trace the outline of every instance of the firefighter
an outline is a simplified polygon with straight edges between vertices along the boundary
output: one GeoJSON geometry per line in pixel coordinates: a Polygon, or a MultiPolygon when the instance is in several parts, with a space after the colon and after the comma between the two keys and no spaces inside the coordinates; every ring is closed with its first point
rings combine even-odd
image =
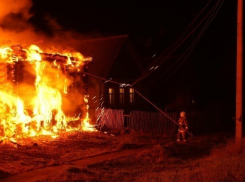
{"type": "Polygon", "coordinates": [[[185,142],[187,142],[186,136],[186,132],[188,128],[188,124],[186,116],[186,114],[183,110],[181,113],[180,111],[180,116],[178,120],[179,126],[177,137],[177,141],[180,141],[181,139],[181,135],[183,140],[185,142]]]}

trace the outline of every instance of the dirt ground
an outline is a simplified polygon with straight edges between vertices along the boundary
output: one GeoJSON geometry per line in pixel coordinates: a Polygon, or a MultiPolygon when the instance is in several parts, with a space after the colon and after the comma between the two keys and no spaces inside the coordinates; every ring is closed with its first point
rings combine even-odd
{"type": "Polygon", "coordinates": [[[123,131],[97,132],[81,132],[62,135],[60,138],[52,139],[48,137],[27,139],[8,144],[0,144],[0,181],[12,176],[34,170],[54,166],[67,166],[56,172],[48,175],[31,179],[27,177],[26,181],[117,181],[162,181],[163,178],[158,179],[158,175],[164,171],[174,171],[185,168],[192,169],[199,165],[198,161],[208,156],[213,148],[223,145],[228,141],[233,139],[233,132],[222,132],[197,136],[190,138],[189,143],[180,142],[176,142],[175,136],[165,139],[160,136],[153,136],[149,134],[136,133],[131,130],[125,130],[123,131]],[[152,146],[145,149],[139,150],[139,152],[124,156],[95,161],[88,165],[84,166],[76,164],[76,161],[90,158],[87,157],[98,156],[108,153],[112,155],[117,151],[121,151],[139,148],[143,146],[152,146]]]}

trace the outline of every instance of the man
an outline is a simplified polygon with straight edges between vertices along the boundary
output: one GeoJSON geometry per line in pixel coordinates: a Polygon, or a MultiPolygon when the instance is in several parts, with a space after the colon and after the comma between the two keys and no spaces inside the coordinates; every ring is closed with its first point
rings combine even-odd
{"type": "Polygon", "coordinates": [[[177,141],[180,141],[181,139],[181,135],[183,140],[185,142],[187,142],[186,136],[186,132],[188,128],[188,124],[186,116],[186,114],[183,110],[181,113],[180,111],[180,116],[178,120],[179,126],[177,137],[177,141]]]}

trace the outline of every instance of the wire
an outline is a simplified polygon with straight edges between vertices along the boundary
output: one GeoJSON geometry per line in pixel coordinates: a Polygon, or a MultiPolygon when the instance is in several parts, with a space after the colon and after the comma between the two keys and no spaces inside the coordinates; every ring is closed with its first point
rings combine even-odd
{"type": "MultiPolygon", "coordinates": [[[[152,63],[154,64],[160,61],[160,64],[159,62],[158,67],[160,66],[169,58],[173,52],[177,50],[196,30],[203,22],[209,15],[209,14],[213,12],[213,8],[214,10],[218,3],[219,4],[221,0],[219,0],[215,5],[215,6],[211,8],[211,9],[198,23],[183,39],[183,35],[174,45],[176,47],[172,48],[173,46],[169,49],[171,49],[166,56],[165,55],[167,51],[164,51],[161,56],[160,56],[152,63]],[[161,59],[164,58],[164,55],[167,59],[162,59],[164,60],[162,62],[161,59]],[[179,41],[180,39],[180,42],[177,42],[179,41]],[[177,43],[177,47],[176,45],[177,43]]],[[[149,75],[157,69],[152,69],[152,70],[144,75],[138,78],[132,85],[134,85],[149,75]]],[[[201,14],[206,8],[210,1],[209,1],[205,7],[204,7],[191,24],[192,25],[201,14]]],[[[188,32],[183,33],[185,34],[188,32]]]]}
{"type": "Polygon", "coordinates": [[[97,76],[93,75],[87,72],[82,72],[80,73],[86,74],[95,78],[106,81],[107,82],[109,82],[117,84],[122,86],[126,85],[127,86],[132,86],[129,84],[122,83],[114,81],[113,81],[109,79],[110,80],[97,76]]]}
{"type": "Polygon", "coordinates": [[[224,1],[225,0],[222,0],[220,4],[215,7],[218,8],[214,10],[208,20],[205,24],[201,31],[198,35],[196,39],[194,41],[185,52],[177,61],[162,74],[157,78],[160,78],[161,77],[175,65],[176,65],[179,60],[183,57],[184,57],[185,54],[187,54],[185,58],[184,59],[174,71],[166,78],[161,83],[157,84],[157,86],[162,84],[163,83],[175,73],[181,66],[190,54],[203,34],[214,18],[221,7],[224,1]]]}

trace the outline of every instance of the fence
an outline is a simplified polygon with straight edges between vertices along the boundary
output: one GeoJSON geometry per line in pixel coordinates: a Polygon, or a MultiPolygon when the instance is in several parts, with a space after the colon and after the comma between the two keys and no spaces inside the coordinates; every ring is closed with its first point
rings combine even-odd
{"type": "Polygon", "coordinates": [[[99,123],[101,124],[105,124],[109,129],[123,129],[124,127],[124,114],[123,116],[124,110],[108,109],[100,109],[100,108],[96,110],[95,114],[99,123]]]}
{"type": "MultiPolygon", "coordinates": [[[[132,111],[126,120],[126,126],[136,131],[142,131],[146,133],[158,134],[165,135],[170,135],[176,132],[176,124],[172,123],[174,122],[172,121],[162,114],[158,112],[154,112],[136,111],[132,111]]],[[[178,115],[176,114],[178,113],[168,113],[168,117],[169,116],[175,120],[177,120],[178,115]]]]}
{"type": "MultiPolygon", "coordinates": [[[[164,135],[168,135],[172,134],[176,132],[176,126],[172,121],[162,114],[158,112],[133,111],[128,115],[123,115],[123,110],[107,109],[98,109],[96,112],[97,117],[99,120],[101,124],[106,124],[106,126],[110,129],[121,129],[128,128],[132,129],[136,131],[142,131],[146,133],[159,134],[164,135]]],[[[178,116],[176,112],[174,113],[168,113],[169,116],[175,120],[176,121],[178,116]]]]}
{"type": "MultiPolygon", "coordinates": [[[[162,114],[158,112],[134,111],[133,111],[128,115],[124,115],[124,110],[108,109],[98,109],[95,113],[101,124],[105,124],[110,129],[116,129],[121,130],[127,128],[132,129],[136,131],[142,131],[146,133],[158,134],[163,135],[170,135],[177,132],[177,125],[172,122],[172,121],[162,114]]],[[[218,124],[219,120],[215,111],[203,111],[201,112],[198,111],[194,112],[187,112],[187,118],[190,130],[190,132],[196,132],[196,133],[213,131],[217,129],[218,124]]],[[[167,112],[166,114],[170,117],[176,121],[178,120],[179,114],[178,112],[167,112]]]]}

